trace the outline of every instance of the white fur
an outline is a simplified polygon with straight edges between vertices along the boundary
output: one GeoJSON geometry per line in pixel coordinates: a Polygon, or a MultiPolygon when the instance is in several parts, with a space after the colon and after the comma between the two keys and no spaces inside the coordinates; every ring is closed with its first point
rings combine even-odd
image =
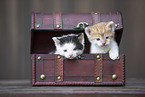
{"type": "Polygon", "coordinates": [[[75,44],[71,43],[66,43],[62,46],[58,45],[59,46],[56,46],[57,51],[53,54],[59,54],[65,56],[67,58],[72,59],[78,56],[79,54],[80,56],[83,52],[83,50],[74,50],[75,46],[76,48],[75,44]],[[64,50],[67,50],[67,52],[64,52],[64,50]]]}
{"type": "Polygon", "coordinates": [[[97,44],[91,43],[91,48],[90,53],[93,54],[105,54],[109,52],[109,57],[113,60],[117,59],[119,55],[119,49],[117,43],[113,40],[109,42],[111,43],[105,46],[98,46],[97,44]]]}
{"type": "Polygon", "coordinates": [[[64,37],[73,36],[78,36],[78,34],[72,34],[64,35],[61,37],[54,37],[52,38],[55,44],[56,48],[56,52],[53,54],[58,54],[64,56],[64,57],[69,59],[73,59],[78,56],[82,54],[84,50],[84,34],[82,33],[78,38],[81,44],[83,45],[83,49],[81,50],[76,49],[78,50],[74,50],[76,47],[75,43],[69,42],[68,44],[67,42],[62,45],[60,45],[60,41],[57,39],[61,38],[60,39],[64,37]],[[64,52],[64,50],[67,50],[67,52],[64,52]]]}
{"type": "MultiPolygon", "coordinates": [[[[104,38],[102,40],[101,37],[98,36],[99,39],[100,37],[100,41],[95,40],[91,40],[90,38],[91,34],[91,31],[94,30],[88,27],[86,27],[85,30],[85,34],[87,35],[88,39],[89,40],[91,44],[90,51],[91,54],[104,54],[109,53],[109,57],[113,60],[117,59],[119,55],[119,49],[117,44],[115,40],[114,39],[114,38],[110,40],[111,39],[107,39],[107,42],[105,42],[105,46],[104,47],[102,43],[104,43],[105,39],[106,36],[102,37],[104,38]]],[[[108,29],[109,27],[111,31],[112,30],[114,33],[115,34],[114,30],[115,31],[114,23],[115,22],[111,21],[107,24],[108,29]]]]}

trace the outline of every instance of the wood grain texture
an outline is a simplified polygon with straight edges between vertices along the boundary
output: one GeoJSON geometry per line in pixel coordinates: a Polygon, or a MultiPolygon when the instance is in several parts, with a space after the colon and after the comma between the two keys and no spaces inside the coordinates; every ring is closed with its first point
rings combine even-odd
{"type": "Polygon", "coordinates": [[[31,85],[31,81],[29,80],[8,80],[0,81],[0,97],[36,97],[40,97],[38,96],[45,97],[47,96],[52,97],[72,97],[107,97],[105,96],[110,97],[145,97],[145,79],[139,79],[133,78],[131,79],[127,79],[126,84],[126,86],[117,87],[119,86],[113,87],[109,87],[91,86],[50,86],[32,87],[31,85]]]}

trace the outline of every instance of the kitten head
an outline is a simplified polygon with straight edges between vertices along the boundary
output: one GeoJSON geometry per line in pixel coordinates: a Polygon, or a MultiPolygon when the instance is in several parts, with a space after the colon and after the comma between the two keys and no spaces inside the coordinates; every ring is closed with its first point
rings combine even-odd
{"type": "Polygon", "coordinates": [[[83,53],[84,49],[84,34],[82,33],[80,34],[72,34],[64,35],[61,37],[54,37],[52,38],[55,44],[56,48],[57,55],[58,54],[59,54],[69,59],[73,59],[79,55],[81,55],[83,53]]]}
{"type": "Polygon", "coordinates": [[[108,21],[110,22],[101,22],[92,26],[88,27],[85,28],[85,32],[88,38],[91,43],[97,46],[102,47],[106,46],[110,44],[112,40],[114,40],[115,31],[114,22],[112,21],[108,21]]]}

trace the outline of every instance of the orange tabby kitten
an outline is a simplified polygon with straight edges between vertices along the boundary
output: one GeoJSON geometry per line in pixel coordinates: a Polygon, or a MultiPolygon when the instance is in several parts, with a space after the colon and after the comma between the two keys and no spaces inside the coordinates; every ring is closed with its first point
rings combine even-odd
{"type": "Polygon", "coordinates": [[[92,26],[87,27],[85,28],[85,32],[87,36],[89,41],[90,41],[91,45],[90,53],[93,54],[104,54],[109,52],[109,57],[113,60],[117,59],[119,55],[119,49],[117,44],[115,40],[114,41],[115,31],[114,22],[112,21],[108,21],[110,22],[101,22],[92,26]]]}

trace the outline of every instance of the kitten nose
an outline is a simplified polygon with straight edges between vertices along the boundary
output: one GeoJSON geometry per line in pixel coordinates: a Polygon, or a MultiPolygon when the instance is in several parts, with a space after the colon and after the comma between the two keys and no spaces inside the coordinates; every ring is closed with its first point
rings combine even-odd
{"type": "Polygon", "coordinates": [[[70,57],[71,59],[73,55],[70,55],[70,57]]]}
{"type": "Polygon", "coordinates": [[[102,43],[102,44],[104,47],[106,43],[102,43]]]}

